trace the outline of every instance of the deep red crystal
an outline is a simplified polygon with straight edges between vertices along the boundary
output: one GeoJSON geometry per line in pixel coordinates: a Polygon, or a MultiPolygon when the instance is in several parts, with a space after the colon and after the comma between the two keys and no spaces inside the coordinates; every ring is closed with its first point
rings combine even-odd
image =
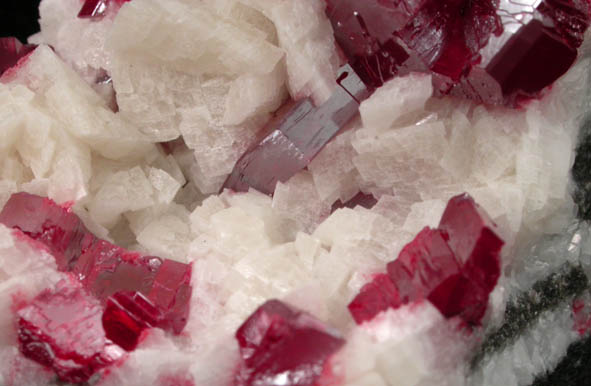
{"type": "Polygon", "coordinates": [[[85,0],[83,5],[78,14],[79,19],[80,18],[99,19],[103,17],[109,7],[114,5],[120,7],[124,3],[131,0],[85,0]]]}
{"type": "Polygon", "coordinates": [[[236,338],[239,344],[242,363],[235,379],[234,385],[249,385],[266,386],[277,385],[310,386],[317,385],[329,363],[330,357],[344,345],[345,341],[315,318],[304,312],[296,310],[277,300],[270,300],[257,309],[243,324],[236,332],[236,338]]]}
{"type": "Polygon", "coordinates": [[[50,199],[23,192],[12,195],[0,213],[0,222],[8,227],[20,229],[26,235],[45,244],[56,260],[59,270],[68,271],[72,269],[80,255],[95,242],[96,238],[87,229],[76,215],[69,209],[60,206],[50,199]]]}
{"type": "Polygon", "coordinates": [[[27,55],[35,49],[37,45],[31,45],[27,44],[23,45],[17,38],[13,37],[0,37],[0,76],[6,71],[16,65],[18,61],[27,55]]]}
{"type": "Polygon", "coordinates": [[[363,286],[360,292],[348,306],[349,311],[357,324],[372,320],[379,313],[389,308],[398,308],[403,304],[401,300],[397,288],[387,274],[379,274],[370,282],[363,286]]]}
{"type": "Polygon", "coordinates": [[[52,369],[59,377],[63,381],[75,383],[87,381],[97,370],[109,365],[121,356],[121,352],[112,348],[112,344],[106,337],[101,322],[102,308],[98,301],[86,293],[80,285],[74,281],[69,283],[61,282],[55,291],[46,290],[40,294],[27,306],[18,311],[18,337],[20,349],[24,356],[52,369]]]}
{"type": "Polygon", "coordinates": [[[394,76],[414,71],[431,71],[434,75],[434,90],[437,95],[452,95],[466,97],[482,102],[517,106],[521,100],[538,96],[543,89],[554,82],[572,66],[585,31],[591,22],[591,6],[588,0],[543,0],[536,10],[526,3],[513,2],[505,3],[495,0],[455,0],[451,1],[429,0],[414,1],[354,0],[327,0],[327,12],[335,32],[335,37],[353,67],[370,87],[378,87],[394,76]],[[495,42],[495,52],[481,64],[481,53],[493,37],[501,35],[506,28],[512,31],[512,36],[502,43],[495,42]]]}
{"type": "Polygon", "coordinates": [[[143,331],[149,328],[157,326],[161,319],[162,315],[156,306],[142,294],[138,292],[117,292],[108,298],[104,312],[102,316],[102,322],[105,333],[108,338],[116,343],[127,351],[131,351],[135,349],[143,331]]]}
{"type": "Polygon", "coordinates": [[[498,281],[501,267],[500,254],[504,242],[495,232],[496,227],[485,212],[466,193],[452,198],[449,202],[443,215],[438,229],[425,228],[416,236],[414,240],[403,248],[397,259],[386,265],[390,281],[379,275],[373,282],[366,285],[350,304],[349,309],[357,323],[369,320],[382,311],[402,305],[427,299],[446,317],[458,316],[469,325],[479,325],[485,313],[489,296],[498,281]]]}
{"type": "MultiPolygon", "coordinates": [[[[102,303],[108,303],[113,314],[119,304],[119,311],[128,310],[134,312],[130,302],[134,300],[141,302],[134,306],[145,309],[144,298],[151,302],[159,315],[155,323],[152,319],[141,321],[146,325],[154,326],[179,334],[187,323],[191,293],[191,265],[152,256],[144,256],[136,252],[132,252],[95,237],[69,208],[62,207],[49,199],[26,193],[18,193],[12,195],[0,213],[0,223],[10,227],[20,229],[27,236],[44,244],[54,256],[60,270],[72,272],[88,291],[102,303]],[[110,299],[114,294],[127,292],[139,293],[123,301],[124,293],[110,299]]],[[[139,318],[143,313],[129,314],[129,318],[139,318]]],[[[120,343],[114,335],[114,342],[129,347],[123,339],[120,343]]]]}
{"type": "Polygon", "coordinates": [[[366,194],[360,191],[359,193],[344,203],[340,200],[339,200],[332,204],[331,213],[338,209],[345,208],[354,208],[360,206],[367,209],[370,209],[377,203],[377,199],[371,194],[366,194]]]}
{"type": "Polygon", "coordinates": [[[264,130],[265,134],[261,135],[261,139],[239,159],[223,187],[237,191],[247,191],[249,186],[267,194],[272,194],[278,181],[284,182],[299,171],[306,167],[314,157],[357,113],[359,105],[359,101],[364,99],[369,95],[367,89],[349,65],[345,65],[339,71],[339,75],[337,80],[339,85],[328,101],[315,109],[310,99],[305,99],[297,103],[292,107],[283,111],[281,116],[271,122],[264,130]]]}

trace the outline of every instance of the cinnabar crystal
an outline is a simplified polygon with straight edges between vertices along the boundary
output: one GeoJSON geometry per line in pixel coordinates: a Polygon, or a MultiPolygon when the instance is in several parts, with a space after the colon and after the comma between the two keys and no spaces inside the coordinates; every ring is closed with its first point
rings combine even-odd
{"type": "Polygon", "coordinates": [[[277,300],[270,300],[258,308],[243,324],[236,332],[236,338],[239,344],[242,362],[235,379],[234,385],[270,386],[275,385],[310,386],[320,384],[323,374],[327,366],[332,355],[344,345],[345,341],[338,335],[312,316],[304,312],[296,310],[277,300]]]}

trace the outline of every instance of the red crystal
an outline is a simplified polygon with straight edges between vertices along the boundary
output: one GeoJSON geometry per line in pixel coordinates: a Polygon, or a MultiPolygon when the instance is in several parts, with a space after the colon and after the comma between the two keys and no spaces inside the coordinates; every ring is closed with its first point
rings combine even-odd
{"type": "Polygon", "coordinates": [[[20,349],[24,356],[52,369],[62,381],[75,383],[87,381],[96,371],[110,364],[121,356],[121,351],[113,348],[111,342],[106,339],[101,323],[102,308],[98,302],[84,291],[77,282],[67,283],[61,282],[55,291],[46,290],[40,294],[26,307],[18,311],[18,337],[20,349]]]}
{"type": "Polygon", "coordinates": [[[107,337],[108,338],[126,350],[131,351],[135,349],[139,341],[141,333],[146,329],[157,326],[162,316],[159,311],[150,300],[146,299],[140,292],[117,292],[108,298],[105,310],[102,317],[102,324],[107,337]]]}
{"type": "Polygon", "coordinates": [[[489,295],[495,287],[500,275],[500,251],[504,243],[495,232],[495,226],[486,213],[466,193],[452,198],[449,202],[443,215],[438,229],[425,228],[416,236],[414,240],[403,248],[397,259],[387,265],[389,280],[380,275],[372,282],[366,285],[350,304],[349,309],[357,323],[372,319],[379,312],[405,304],[427,299],[446,317],[460,316],[468,325],[478,325],[485,313],[489,295]]]}
{"type": "Polygon", "coordinates": [[[31,45],[27,44],[23,45],[17,38],[13,37],[0,37],[0,76],[6,71],[16,65],[18,61],[27,55],[35,49],[37,45],[31,45]]]}
{"type": "Polygon", "coordinates": [[[79,18],[100,19],[104,16],[108,8],[115,2],[115,5],[120,7],[122,4],[131,0],[85,0],[83,5],[79,12],[78,16],[79,18]]]}
{"type": "Polygon", "coordinates": [[[384,274],[379,274],[372,281],[363,286],[360,292],[348,306],[349,311],[357,324],[360,324],[366,321],[372,320],[377,314],[389,308],[399,308],[402,304],[398,290],[388,275],[384,274]]]}
{"type": "Polygon", "coordinates": [[[59,270],[68,271],[72,269],[79,256],[89,247],[93,244],[96,238],[91,234],[76,215],[69,210],[58,205],[52,200],[27,193],[21,192],[12,195],[0,213],[0,222],[8,227],[19,229],[28,236],[45,244],[55,258],[59,270]]]}
{"type": "Polygon", "coordinates": [[[332,205],[331,212],[333,212],[338,209],[345,208],[354,208],[360,206],[367,209],[371,209],[377,202],[377,199],[371,194],[367,194],[360,192],[349,200],[344,203],[340,200],[337,201],[332,205]]]}
{"type": "MultiPolygon", "coordinates": [[[[0,213],[0,223],[10,227],[19,229],[30,238],[42,242],[54,256],[60,270],[72,272],[88,291],[103,303],[111,303],[110,311],[115,312],[115,306],[120,305],[119,310],[128,310],[133,313],[133,308],[129,302],[135,300],[141,302],[134,306],[145,309],[144,296],[152,304],[160,315],[155,323],[151,319],[141,321],[147,325],[158,327],[179,334],[187,323],[191,293],[191,265],[152,256],[143,256],[136,252],[128,251],[107,241],[96,238],[70,209],[59,206],[49,199],[25,193],[18,193],[12,195],[0,213]],[[123,292],[137,292],[139,295],[127,296],[127,303],[121,300],[124,294],[106,300],[111,296],[123,292]]],[[[130,347],[124,340],[120,342],[114,337],[115,343],[130,347]]],[[[137,318],[144,314],[129,314],[129,318],[137,318]]]]}
{"type": "Polygon", "coordinates": [[[266,135],[244,154],[238,161],[223,187],[237,191],[247,191],[249,186],[267,194],[272,194],[278,181],[284,182],[299,171],[306,167],[314,157],[357,113],[359,105],[359,101],[364,99],[369,95],[367,89],[349,65],[345,65],[339,71],[338,82],[339,86],[326,103],[316,109],[308,98],[297,103],[290,109],[284,110],[281,116],[271,122],[264,131],[266,135]]]}
{"type": "Polygon", "coordinates": [[[344,345],[345,341],[309,314],[296,310],[277,300],[270,300],[265,303],[252,314],[237,331],[236,335],[240,348],[242,363],[235,380],[235,385],[247,385],[268,386],[275,385],[310,386],[317,385],[329,363],[330,357],[344,345]]]}
{"type": "Polygon", "coordinates": [[[591,6],[588,0],[543,0],[536,10],[526,3],[491,0],[455,0],[451,1],[429,0],[416,1],[350,0],[327,0],[327,13],[333,25],[336,39],[353,67],[370,87],[378,87],[394,76],[412,71],[431,71],[434,75],[435,94],[461,96],[488,103],[503,103],[514,106],[524,99],[538,96],[540,92],[568,70],[573,63],[584,34],[591,20],[591,6]],[[494,52],[488,52],[486,58],[481,58],[482,50],[490,44],[492,38],[503,33],[506,27],[513,34],[507,41],[494,43],[494,52]]]}

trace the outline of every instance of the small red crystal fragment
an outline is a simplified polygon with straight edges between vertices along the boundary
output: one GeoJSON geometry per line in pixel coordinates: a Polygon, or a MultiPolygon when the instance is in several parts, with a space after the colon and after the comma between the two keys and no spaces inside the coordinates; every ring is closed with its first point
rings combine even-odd
{"type": "Polygon", "coordinates": [[[489,295],[493,290],[499,278],[501,269],[500,252],[504,243],[495,232],[495,226],[486,213],[466,193],[452,198],[449,202],[443,215],[438,229],[425,228],[408,244],[402,250],[397,259],[389,263],[387,267],[390,282],[381,277],[365,286],[348,307],[357,323],[370,320],[380,312],[388,308],[396,308],[402,305],[427,299],[447,318],[458,316],[469,325],[478,325],[485,313],[489,295]]]}
{"type": "Polygon", "coordinates": [[[247,191],[250,186],[266,194],[273,194],[277,181],[284,182],[299,171],[306,167],[316,155],[357,113],[360,101],[366,98],[369,94],[367,89],[349,65],[345,65],[339,71],[338,86],[332,96],[322,106],[315,108],[309,99],[302,100],[293,107],[284,111],[282,116],[271,122],[264,130],[266,134],[239,159],[223,187],[239,192],[247,191]]]}
{"type": "Polygon", "coordinates": [[[573,329],[581,336],[588,334],[591,329],[591,305],[586,303],[583,298],[578,298],[573,300],[572,307],[572,311],[574,323],[573,329]]]}
{"type": "Polygon", "coordinates": [[[134,350],[138,343],[141,333],[146,329],[156,326],[162,317],[160,312],[153,303],[146,298],[140,292],[117,292],[108,298],[105,310],[102,317],[102,322],[106,337],[121,347],[128,351],[134,350]]]}
{"type": "Polygon", "coordinates": [[[371,194],[367,194],[360,192],[349,200],[344,203],[340,200],[336,201],[332,206],[331,211],[332,213],[338,209],[345,208],[354,208],[360,206],[367,209],[371,209],[377,202],[377,199],[371,194]]]}
{"type": "Polygon", "coordinates": [[[113,3],[120,7],[124,2],[131,1],[129,0],[85,0],[83,5],[78,14],[78,18],[100,19],[104,16],[107,10],[111,5],[113,3]]]}
{"type": "Polygon", "coordinates": [[[35,49],[37,45],[31,45],[27,44],[23,45],[17,38],[13,37],[0,37],[0,76],[6,71],[16,65],[18,61],[27,55],[35,49]]]}
{"type": "Polygon", "coordinates": [[[384,274],[379,274],[372,281],[364,285],[357,296],[348,306],[349,311],[357,324],[361,324],[366,321],[372,320],[379,313],[390,308],[399,308],[402,304],[398,290],[388,275],[384,274]]]}
{"type": "Polygon", "coordinates": [[[102,308],[98,302],[84,291],[77,282],[60,282],[55,292],[47,290],[38,295],[28,306],[18,311],[18,338],[21,352],[26,357],[52,369],[62,381],[75,383],[87,381],[95,372],[117,360],[122,354],[121,350],[116,348],[106,337],[101,322],[102,308]]]}
{"type": "Polygon", "coordinates": [[[257,309],[243,324],[236,333],[242,359],[242,364],[236,376],[234,384],[244,386],[268,386],[277,385],[310,386],[317,385],[331,356],[343,346],[345,341],[309,314],[296,310],[277,300],[270,300],[257,309]]]}
{"type": "Polygon", "coordinates": [[[0,222],[6,226],[18,229],[31,238],[41,242],[47,246],[56,260],[59,270],[64,271],[71,270],[79,256],[97,240],[86,228],[73,212],[58,205],[52,200],[27,193],[21,192],[12,195],[0,213],[0,222]]]}

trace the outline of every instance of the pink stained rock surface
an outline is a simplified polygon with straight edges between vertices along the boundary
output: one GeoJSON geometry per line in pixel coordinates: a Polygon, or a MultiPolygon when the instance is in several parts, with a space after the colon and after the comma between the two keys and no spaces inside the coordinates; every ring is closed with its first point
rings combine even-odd
{"type": "Polygon", "coordinates": [[[17,38],[13,37],[0,37],[0,76],[9,69],[16,65],[20,59],[26,56],[36,48],[36,45],[31,45],[27,44],[23,45],[17,38]]]}
{"type": "Polygon", "coordinates": [[[327,369],[331,357],[344,345],[345,341],[338,335],[312,316],[304,312],[296,310],[277,300],[270,300],[258,308],[242,325],[236,332],[236,338],[239,344],[242,362],[235,379],[234,385],[250,385],[265,386],[278,385],[311,386],[320,384],[323,375],[331,373],[327,369]]]}
{"type": "Polygon", "coordinates": [[[109,7],[114,6],[121,7],[122,4],[131,0],[85,0],[79,12],[78,17],[81,18],[86,18],[96,20],[100,19],[104,16],[106,12],[109,7]]]}
{"type": "Polygon", "coordinates": [[[387,265],[389,281],[384,276],[380,276],[364,286],[361,291],[349,305],[349,309],[357,324],[370,320],[382,311],[402,305],[427,299],[447,318],[458,316],[468,325],[479,325],[486,311],[489,296],[495,287],[499,277],[501,268],[500,253],[504,243],[495,232],[496,227],[485,212],[466,193],[452,198],[449,202],[443,215],[438,229],[425,228],[408,244],[402,250],[397,259],[387,265]]]}
{"type": "MultiPolygon", "coordinates": [[[[146,325],[157,327],[180,334],[187,322],[192,288],[190,283],[192,271],[191,265],[152,256],[144,256],[117,246],[107,241],[96,238],[70,209],[62,207],[49,199],[27,193],[18,193],[12,195],[0,213],[0,223],[10,227],[19,229],[29,237],[44,244],[55,257],[59,270],[72,272],[88,292],[93,295],[103,304],[110,304],[114,315],[116,306],[124,306],[117,309],[135,312],[133,308],[146,309],[145,299],[149,301],[159,315],[156,322],[151,319],[140,321],[146,325]],[[136,292],[142,295],[127,296],[123,301],[124,294],[111,299],[111,296],[122,292],[136,292]],[[140,303],[135,305],[131,304],[135,299],[140,303]]],[[[143,313],[129,314],[130,318],[139,318],[143,313]]],[[[121,341],[122,347],[130,345],[125,341],[121,341]]],[[[117,335],[113,335],[113,340],[118,344],[117,335]]]]}
{"type": "Polygon", "coordinates": [[[24,356],[41,364],[53,370],[62,381],[75,383],[87,381],[96,371],[113,363],[123,355],[123,351],[106,338],[101,322],[102,308],[98,301],[91,297],[76,281],[59,283],[58,288],[54,291],[47,290],[38,295],[31,303],[17,312],[18,318],[18,339],[21,351],[24,356]]]}
{"type": "Polygon", "coordinates": [[[440,95],[452,95],[470,98],[480,102],[516,106],[524,99],[535,97],[568,70],[574,62],[584,33],[591,20],[591,6],[587,0],[543,0],[536,10],[526,3],[503,0],[407,1],[327,0],[327,12],[335,31],[335,37],[351,64],[368,86],[378,87],[394,76],[412,71],[431,72],[434,76],[435,94],[440,95]]]}
{"type": "Polygon", "coordinates": [[[239,159],[223,187],[239,192],[247,191],[250,186],[266,194],[273,194],[277,181],[284,182],[299,171],[305,168],[316,155],[358,112],[359,102],[367,97],[369,93],[367,89],[350,66],[346,65],[339,70],[338,83],[339,85],[329,100],[319,107],[314,107],[310,99],[305,99],[296,103],[292,108],[283,110],[280,116],[269,123],[262,138],[239,159]]]}

